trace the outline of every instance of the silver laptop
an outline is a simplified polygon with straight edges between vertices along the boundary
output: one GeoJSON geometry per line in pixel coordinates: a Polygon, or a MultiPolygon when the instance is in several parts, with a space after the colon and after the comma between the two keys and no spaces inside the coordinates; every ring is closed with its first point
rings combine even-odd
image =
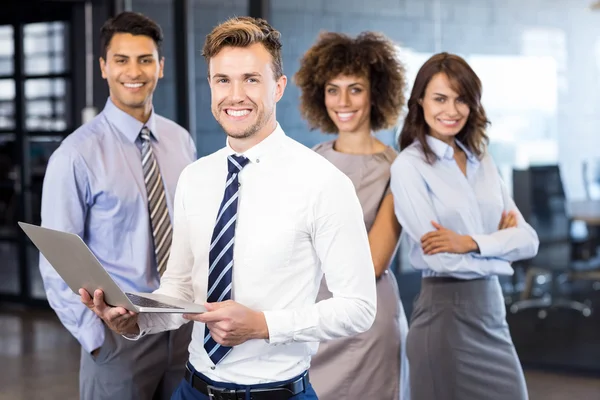
{"type": "Polygon", "coordinates": [[[78,235],[45,228],[35,225],[19,222],[19,225],[43,255],[75,294],[79,295],[78,290],[83,287],[92,295],[97,288],[103,290],[105,303],[112,306],[120,306],[133,312],[170,313],[202,313],[206,311],[205,306],[181,300],[169,296],[151,293],[132,293],[124,292],[110,276],[84,242],[78,235]]]}

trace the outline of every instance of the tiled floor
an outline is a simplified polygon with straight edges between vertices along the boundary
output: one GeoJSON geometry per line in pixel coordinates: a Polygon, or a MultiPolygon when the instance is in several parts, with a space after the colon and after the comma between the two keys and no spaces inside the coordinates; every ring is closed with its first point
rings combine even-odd
{"type": "MultiPolygon", "coordinates": [[[[73,338],[60,324],[52,312],[48,311],[4,310],[0,308],[0,384],[0,400],[42,399],[47,400],[78,399],[77,383],[78,379],[79,347],[73,338]]],[[[600,379],[595,379],[528,371],[526,374],[531,400],[600,400],[600,379]]]]}
{"type": "Polygon", "coordinates": [[[60,324],[54,314],[48,311],[26,311],[8,313],[0,312],[0,368],[2,372],[0,376],[0,400],[43,399],[78,399],[78,382],[79,346],[69,333],[60,324]]]}
{"type": "Polygon", "coordinates": [[[600,399],[600,379],[577,377],[532,371],[526,371],[526,378],[531,400],[595,400],[600,399]]]}

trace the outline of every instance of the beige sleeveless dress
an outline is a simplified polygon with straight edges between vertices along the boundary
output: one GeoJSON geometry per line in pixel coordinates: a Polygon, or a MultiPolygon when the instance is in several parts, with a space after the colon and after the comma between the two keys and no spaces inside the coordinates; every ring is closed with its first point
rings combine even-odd
{"type": "MultiPolygon", "coordinates": [[[[320,400],[362,400],[366,399],[389,400],[409,400],[408,375],[408,366],[403,346],[408,330],[407,320],[400,299],[396,279],[391,271],[386,271],[377,282],[377,312],[375,322],[370,330],[360,335],[321,343],[317,354],[312,358],[310,370],[310,380],[320,400]]],[[[337,152],[333,147],[334,140],[316,145],[314,150],[326,158],[348,176],[353,183],[362,206],[366,228],[370,230],[374,222],[383,195],[389,193],[390,167],[397,154],[390,146],[384,152],[371,155],[355,155],[337,152]]],[[[332,297],[323,279],[317,301],[332,297]]]]}

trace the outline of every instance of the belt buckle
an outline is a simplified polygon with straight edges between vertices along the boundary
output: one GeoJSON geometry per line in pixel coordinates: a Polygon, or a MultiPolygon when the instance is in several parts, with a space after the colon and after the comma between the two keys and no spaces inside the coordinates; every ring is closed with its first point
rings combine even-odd
{"type": "Polygon", "coordinates": [[[237,390],[233,389],[220,388],[212,385],[207,385],[207,393],[210,400],[237,400],[237,390]]]}

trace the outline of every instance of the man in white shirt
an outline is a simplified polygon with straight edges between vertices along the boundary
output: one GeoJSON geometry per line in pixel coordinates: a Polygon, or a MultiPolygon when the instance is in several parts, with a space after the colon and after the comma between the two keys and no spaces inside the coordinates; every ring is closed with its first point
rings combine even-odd
{"type": "Polygon", "coordinates": [[[351,181],[324,158],[286,136],[276,120],[276,104],[282,97],[287,81],[282,71],[280,34],[264,20],[240,16],[217,26],[207,37],[203,52],[208,62],[213,114],[228,136],[226,147],[195,162],[181,173],[175,197],[174,226],[171,256],[157,292],[206,305],[208,312],[194,315],[166,314],[136,314],[119,307],[106,306],[101,290],[95,291],[93,300],[85,290],[80,290],[83,302],[100,316],[111,329],[132,339],[178,327],[190,320],[195,320],[186,377],[174,395],[174,399],[233,399],[271,400],[286,399],[317,399],[307,377],[311,355],[317,351],[318,342],[361,333],[370,328],[376,312],[375,278],[362,211],[351,181]],[[323,272],[334,297],[314,304],[323,272]]]}

